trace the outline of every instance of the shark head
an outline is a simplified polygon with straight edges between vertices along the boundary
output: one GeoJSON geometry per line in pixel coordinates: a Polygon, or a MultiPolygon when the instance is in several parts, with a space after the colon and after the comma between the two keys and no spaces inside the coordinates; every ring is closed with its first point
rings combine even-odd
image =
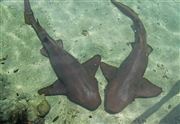
{"type": "Polygon", "coordinates": [[[122,93],[126,91],[122,91],[120,94],[119,90],[117,93],[114,89],[115,92],[107,92],[105,98],[105,103],[104,105],[105,111],[111,114],[115,114],[120,112],[130,103],[134,100],[134,97],[129,97],[132,96],[128,93],[130,92],[122,93]]]}
{"type": "Polygon", "coordinates": [[[99,106],[101,103],[101,99],[99,93],[96,91],[93,92],[89,91],[85,91],[87,92],[83,94],[81,93],[77,93],[73,95],[74,94],[68,94],[67,96],[69,99],[70,100],[75,103],[91,111],[96,110],[99,106]],[[89,92],[88,94],[86,93],[89,92]]]}

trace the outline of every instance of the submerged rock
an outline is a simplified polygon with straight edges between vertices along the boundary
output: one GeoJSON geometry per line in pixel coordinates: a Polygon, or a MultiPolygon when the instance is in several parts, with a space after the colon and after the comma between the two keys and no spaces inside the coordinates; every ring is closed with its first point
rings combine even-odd
{"type": "Polygon", "coordinates": [[[37,96],[30,98],[26,99],[22,99],[14,98],[2,101],[0,105],[1,106],[0,111],[0,124],[2,123],[5,124],[43,124],[45,123],[45,119],[44,118],[48,113],[50,109],[50,106],[48,102],[45,98],[44,96],[37,96]]]}
{"type": "Polygon", "coordinates": [[[90,33],[86,30],[82,30],[81,34],[85,36],[88,36],[89,34],[90,33]]]}
{"type": "Polygon", "coordinates": [[[39,116],[42,117],[44,117],[48,114],[50,110],[50,106],[48,102],[46,101],[48,100],[43,100],[37,107],[37,111],[39,112],[39,116]]]}

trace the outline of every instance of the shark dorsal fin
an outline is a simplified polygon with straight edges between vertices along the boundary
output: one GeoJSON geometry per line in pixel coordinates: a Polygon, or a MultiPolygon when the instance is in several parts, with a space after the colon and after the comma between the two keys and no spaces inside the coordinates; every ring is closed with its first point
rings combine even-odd
{"type": "Polygon", "coordinates": [[[102,71],[103,74],[108,82],[112,81],[112,80],[116,74],[116,73],[118,69],[118,68],[115,67],[111,65],[109,65],[103,62],[101,62],[100,67],[102,71]]]}
{"type": "Polygon", "coordinates": [[[56,80],[53,84],[43,88],[39,90],[38,91],[39,94],[44,94],[45,96],[60,95],[65,95],[66,94],[66,90],[64,85],[61,80],[57,79],[59,80],[56,80]]]}
{"type": "Polygon", "coordinates": [[[147,43],[147,54],[150,55],[150,54],[153,50],[153,48],[149,45],[147,43]]]}
{"type": "Polygon", "coordinates": [[[141,98],[145,98],[158,96],[162,91],[163,90],[159,87],[155,85],[145,78],[144,78],[140,81],[142,82],[139,82],[136,92],[136,97],[141,98]]]}
{"type": "Polygon", "coordinates": [[[88,60],[86,62],[82,63],[83,67],[87,70],[88,74],[92,76],[93,77],[94,77],[97,70],[100,64],[101,58],[101,56],[100,55],[96,55],[94,56],[88,60]]]}
{"type": "MultiPolygon", "coordinates": [[[[45,49],[43,47],[42,49],[41,47],[40,52],[43,56],[48,57],[48,55],[45,49]]],[[[63,48],[63,43],[61,39],[57,39],[59,40],[56,40],[57,45],[62,48],[63,48]]]]}

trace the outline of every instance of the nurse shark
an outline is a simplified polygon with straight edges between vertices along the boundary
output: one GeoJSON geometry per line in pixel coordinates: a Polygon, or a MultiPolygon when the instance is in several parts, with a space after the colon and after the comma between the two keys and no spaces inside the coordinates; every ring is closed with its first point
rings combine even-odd
{"type": "Polygon", "coordinates": [[[40,94],[43,94],[47,96],[58,95],[66,95],[69,100],[85,108],[90,110],[94,110],[101,104],[101,100],[100,95],[98,89],[98,83],[95,77],[95,74],[99,66],[101,59],[100,55],[96,55],[87,61],[82,64],[79,63],[77,59],[70,54],[63,48],[62,41],[58,39],[59,43],[52,38],[40,24],[38,20],[35,19],[33,12],[30,5],[29,0],[24,0],[24,13],[25,23],[32,26],[32,27],[35,31],[43,47],[41,50],[41,52],[44,56],[48,57],[51,65],[57,77],[57,80],[51,85],[41,89],[37,92],[40,94]]]}
{"type": "Polygon", "coordinates": [[[119,2],[114,1],[116,0],[111,0],[112,3],[124,14],[130,18],[133,22],[132,28],[135,34],[135,42],[131,43],[132,47],[132,49],[130,53],[127,57],[122,63],[119,68],[107,64],[103,62],[101,62],[100,67],[102,71],[103,74],[108,82],[107,86],[105,90],[105,110],[109,113],[114,114],[119,112],[123,110],[128,104],[132,103],[135,99],[136,98],[143,98],[154,97],[158,95],[162,92],[161,88],[153,84],[147,79],[143,76],[147,67],[148,63],[148,57],[152,50],[152,48],[147,44],[146,39],[146,31],[143,24],[136,13],[131,9],[127,6],[119,2]]]}

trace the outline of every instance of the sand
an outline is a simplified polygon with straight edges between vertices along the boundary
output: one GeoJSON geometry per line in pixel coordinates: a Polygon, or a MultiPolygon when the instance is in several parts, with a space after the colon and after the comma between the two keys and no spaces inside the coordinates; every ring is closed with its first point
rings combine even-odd
{"type": "MultiPolygon", "coordinates": [[[[132,0],[122,0],[122,2],[130,7],[138,13],[147,31],[147,38],[148,44],[152,46],[153,51],[149,57],[149,63],[146,71],[145,76],[155,84],[162,87],[163,91],[158,97],[143,99],[137,99],[120,113],[115,115],[110,115],[104,111],[103,102],[99,108],[95,111],[91,112],[71,102],[64,96],[45,97],[51,106],[51,110],[45,118],[47,124],[129,124],[133,122],[139,124],[144,122],[147,124],[168,124],[167,119],[163,119],[179,104],[180,95],[179,91],[180,87],[180,63],[180,8],[180,0],[132,0]],[[59,115],[55,122],[52,120],[59,115]]],[[[60,0],[43,0],[35,1],[31,0],[31,5],[35,15],[43,26],[54,39],[62,39],[64,44],[64,48],[81,62],[85,61],[96,54],[102,55],[102,61],[115,66],[119,66],[120,64],[130,52],[131,48],[127,43],[134,41],[134,35],[131,27],[132,21],[120,12],[107,0],[90,1],[86,0],[60,0]]],[[[51,84],[56,78],[48,59],[42,56],[39,52],[41,45],[33,29],[24,23],[23,6],[23,1],[13,0],[0,0],[0,58],[6,58],[6,60],[1,60],[0,71],[2,77],[6,77],[7,83],[1,81],[0,87],[2,90],[1,98],[6,98],[0,100],[0,105],[5,106],[11,105],[12,99],[17,99],[17,92],[20,96],[31,97],[38,97],[37,90],[51,84]]],[[[104,89],[107,83],[99,68],[96,76],[99,82],[99,89],[103,101],[104,97],[104,89]]],[[[178,122],[179,115],[174,114],[174,119],[178,122]]],[[[5,114],[0,115],[5,117],[5,114]]]]}

